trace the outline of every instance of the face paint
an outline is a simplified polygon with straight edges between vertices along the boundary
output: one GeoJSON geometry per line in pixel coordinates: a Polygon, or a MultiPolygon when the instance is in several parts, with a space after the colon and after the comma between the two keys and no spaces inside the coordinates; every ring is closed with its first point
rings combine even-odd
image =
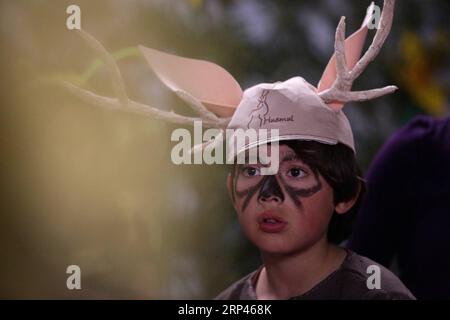
{"type": "Polygon", "coordinates": [[[283,185],[285,189],[288,193],[290,197],[298,208],[302,206],[301,202],[301,198],[303,197],[307,197],[311,196],[320,190],[321,190],[322,186],[317,173],[315,172],[314,171],[314,176],[316,179],[316,184],[313,186],[309,188],[296,188],[289,185],[285,183],[283,179],[282,178],[283,185]]]}
{"type": "Polygon", "coordinates": [[[239,191],[236,188],[237,179],[239,175],[238,173],[234,183],[234,193],[235,193],[237,197],[241,198],[245,196],[245,199],[241,209],[241,211],[244,211],[248,205],[248,204],[253,196],[257,191],[261,189],[261,188],[264,184],[266,180],[269,176],[266,176],[262,179],[255,185],[243,190],[239,191]]]}
{"type": "Polygon", "coordinates": [[[315,185],[309,188],[297,188],[287,184],[280,175],[280,178],[282,189],[275,175],[265,175],[258,183],[243,190],[237,190],[236,186],[240,171],[239,168],[236,168],[233,179],[233,185],[232,196],[234,201],[236,201],[235,195],[241,199],[245,197],[241,210],[244,211],[248,205],[251,199],[259,189],[258,200],[259,201],[263,198],[267,198],[271,196],[274,196],[278,198],[283,202],[285,200],[284,189],[297,207],[301,209],[301,198],[311,196],[322,189],[322,185],[319,179],[317,172],[314,172],[315,181],[315,185]]]}
{"type": "Polygon", "coordinates": [[[275,175],[271,175],[269,176],[265,176],[263,180],[265,180],[261,188],[258,196],[258,200],[262,200],[262,199],[271,197],[272,196],[279,198],[283,203],[284,199],[284,195],[282,191],[275,175]]]}

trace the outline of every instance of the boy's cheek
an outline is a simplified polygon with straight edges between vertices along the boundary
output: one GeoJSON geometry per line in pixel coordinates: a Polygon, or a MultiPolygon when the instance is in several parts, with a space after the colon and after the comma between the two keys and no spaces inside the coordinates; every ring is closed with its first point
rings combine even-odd
{"type": "Polygon", "coordinates": [[[242,200],[237,200],[235,203],[235,210],[237,215],[239,219],[239,221],[246,221],[255,220],[257,215],[257,210],[255,205],[251,199],[244,210],[242,210],[243,205],[244,201],[242,200]]]}
{"type": "Polygon", "coordinates": [[[304,201],[304,209],[303,218],[299,222],[300,226],[306,226],[312,230],[319,232],[327,229],[330,220],[333,213],[334,207],[333,209],[332,199],[326,198],[322,198],[315,201],[304,201]]]}
{"type": "Polygon", "coordinates": [[[309,197],[303,199],[304,207],[306,216],[318,222],[327,224],[332,215],[334,211],[334,207],[333,190],[325,180],[320,176],[320,181],[323,188],[318,192],[309,197]]]}

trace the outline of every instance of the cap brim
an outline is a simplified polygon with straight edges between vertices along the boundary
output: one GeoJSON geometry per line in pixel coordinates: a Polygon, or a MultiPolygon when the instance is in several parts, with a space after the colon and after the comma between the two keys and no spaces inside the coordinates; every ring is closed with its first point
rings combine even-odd
{"type": "Polygon", "coordinates": [[[279,141],[296,140],[311,141],[315,141],[326,144],[331,145],[335,145],[339,142],[336,140],[327,138],[308,135],[300,135],[283,135],[274,137],[270,137],[266,139],[259,139],[256,141],[245,145],[235,152],[230,152],[232,153],[227,154],[227,162],[232,163],[237,156],[242,153],[253,148],[266,144],[279,141]]]}

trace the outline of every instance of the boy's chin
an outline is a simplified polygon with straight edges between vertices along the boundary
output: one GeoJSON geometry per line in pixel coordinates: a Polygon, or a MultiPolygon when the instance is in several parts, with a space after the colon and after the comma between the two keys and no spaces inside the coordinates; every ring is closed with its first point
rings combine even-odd
{"type": "Polygon", "coordinates": [[[281,255],[288,255],[301,253],[306,251],[315,245],[320,239],[320,237],[306,237],[303,239],[298,238],[294,239],[287,237],[257,237],[250,240],[259,250],[262,254],[281,255]]]}
{"type": "Polygon", "coordinates": [[[307,247],[306,245],[298,244],[280,243],[265,241],[258,241],[258,243],[253,242],[254,244],[264,256],[264,254],[277,255],[289,255],[303,250],[307,247]]]}

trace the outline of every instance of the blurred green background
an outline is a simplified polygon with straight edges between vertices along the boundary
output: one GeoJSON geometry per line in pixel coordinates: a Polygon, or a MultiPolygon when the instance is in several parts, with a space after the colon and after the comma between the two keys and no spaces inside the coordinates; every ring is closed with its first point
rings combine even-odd
{"type": "MultiPolygon", "coordinates": [[[[237,1],[205,0],[107,0],[90,1],[34,0],[0,0],[1,64],[1,148],[0,298],[135,299],[212,298],[233,281],[256,268],[260,262],[258,253],[242,236],[224,184],[228,168],[222,165],[174,166],[170,160],[170,133],[177,127],[156,120],[123,112],[114,112],[85,104],[48,80],[65,78],[102,95],[113,96],[109,74],[88,45],[75,33],[66,29],[66,7],[72,4],[80,5],[82,27],[99,40],[115,57],[123,75],[128,93],[133,100],[191,116],[190,109],[160,83],[136,49],[139,44],[188,57],[209,60],[225,67],[244,88],[262,82],[283,81],[298,74],[316,85],[333,50],[334,31],[340,16],[347,15],[347,35],[356,30],[362,21],[369,1],[332,0],[292,1],[245,0],[237,1]],[[80,265],[82,290],[69,291],[66,287],[66,267],[71,264],[80,265]]],[[[366,103],[346,105],[345,111],[353,127],[359,160],[364,170],[384,141],[397,129],[417,114],[428,114],[441,117],[449,114],[449,2],[445,0],[398,0],[392,32],[378,57],[355,83],[354,89],[374,88],[394,83],[401,89],[394,94],[366,103]]]]}

